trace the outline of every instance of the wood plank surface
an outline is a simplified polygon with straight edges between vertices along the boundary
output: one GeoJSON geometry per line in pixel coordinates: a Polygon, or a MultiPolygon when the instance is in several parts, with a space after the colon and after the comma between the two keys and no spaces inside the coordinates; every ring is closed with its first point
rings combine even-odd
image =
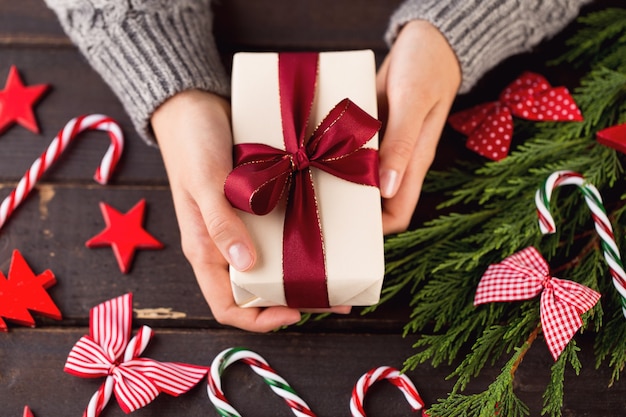
{"type": "MultiPolygon", "coordinates": [[[[36,273],[50,268],[60,282],[49,290],[62,311],[67,324],[86,324],[89,308],[105,299],[112,298],[126,292],[136,293],[137,309],[146,310],[145,316],[151,310],[170,311],[152,318],[163,325],[170,326],[215,327],[216,323],[199,291],[193,273],[180,248],[180,239],[169,189],[163,186],[87,186],[44,184],[19,208],[0,232],[0,270],[7,272],[12,249],[19,249],[36,273]],[[147,204],[144,227],[167,247],[162,250],[138,250],[130,274],[121,274],[110,248],[86,249],[85,242],[105,227],[99,207],[101,200],[123,213],[144,198],[147,204]],[[171,323],[167,323],[168,315],[176,317],[171,323]]],[[[348,317],[336,317],[334,326],[327,323],[322,326],[326,330],[337,328],[364,329],[383,332],[398,331],[409,317],[406,303],[392,303],[365,321],[356,312],[348,317]]],[[[321,327],[313,324],[308,328],[321,327]]]]}
{"type": "MultiPolygon", "coordinates": [[[[0,138],[0,149],[11,149],[11,158],[0,163],[0,181],[17,181],[37,157],[47,148],[54,137],[70,119],[80,115],[96,113],[109,115],[121,124],[126,138],[126,148],[120,165],[112,183],[152,183],[163,184],[167,182],[160,154],[157,148],[147,146],[138,136],[120,103],[108,87],[79,54],[75,49],[53,49],[38,47],[24,49],[12,47],[0,47],[0,79],[3,85],[11,65],[16,65],[26,84],[51,84],[51,89],[35,107],[35,112],[42,134],[35,134],[17,124],[10,128],[0,138]]],[[[82,135],[68,147],[62,158],[44,178],[50,181],[75,182],[90,182],[94,172],[110,143],[108,136],[104,133],[89,132],[82,135]]]]}
{"type": "Polygon", "coordinates": [[[399,0],[344,0],[339,2],[334,0],[273,0],[255,1],[236,0],[215,2],[215,27],[216,37],[223,49],[232,50],[250,49],[261,50],[289,50],[372,49],[379,51],[386,49],[383,37],[390,15],[403,2],[399,0]]]}
{"type": "MultiPolygon", "coordinates": [[[[72,118],[81,114],[98,113],[107,114],[120,122],[126,135],[127,149],[115,179],[116,183],[166,183],[167,179],[158,151],[147,147],[142,143],[116,97],[76,50],[64,34],[53,12],[41,0],[26,0],[18,2],[2,0],[0,6],[0,79],[5,79],[11,65],[16,65],[27,84],[49,83],[52,88],[35,108],[41,131],[39,136],[16,125],[3,135],[4,146],[13,150],[13,158],[0,166],[0,181],[16,181],[37,157],[42,153],[59,130],[72,118]]],[[[386,48],[382,40],[388,17],[400,1],[383,1],[351,0],[347,3],[327,0],[311,9],[309,0],[255,1],[238,0],[216,3],[216,33],[227,67],[233,52],[240,50],[335,49],[352,49],[371,48],[376,50],[380,60],[386,48]]],[[[107,138],[92,139],[89,134],[79,139],[46,177],[49,181],[89,181],[107,145],[107,138]],[[97,142],[92,145],[81,142],[97,142]]]]}
{"type": "MultiPolygon", "coordinates": [[[[383,35],[390,16],[402,0],[343,0],[339,2],[332,0],[229,0],[214,2],[216,37],[224,49],[252,48],[257,49],[358,49],[363,48],[384,49],[383,35]]],[[[60,27],[53,12],[40,0],[1,0],[0,5],[0,45],[71,47],[71,44],[60,27]]]]}
{"type": "MultiPolygon", "coordinates": [[[[19,416],[27,403],[38,417],[80,415],[101,380],[82,380],[61,371],[70,348],[87,331],[89,309],[103,301],[131,291],[134,295],[134,325],[150,324],[157,333],[144,355],[158,360],[187,362],[207,366],[218,352],[230,346],[245,346],[261,354],[285,377],[320,416],[348,416],[350,392],[359,375],[378,365],[400,366],[414,351],[415,336],[401,337],[409,312],[407,295],[367,316],[361,316],[357,307],[351,315],[331,317],[262,336],[224,327],[216,323],[200,293],[191,270],[180,249],[180,238],[165,172],[158,150],[145,145],[135,132],[119,101],[68,40],[53,14],[41,0],[0,0],[0,85],[13,64],[17,66],[26,84],[48,83],[53,87],[35,108],[42,132],[38,135],[16,126],[0,136],[0,199],[6,196],[32,162],[43,152],[59,129],[71,118],[84,113],[106,113],[120,122],[128,139],[124,156],[109,186],[96,185],[91,178],[109,142],[104,133],[85,133],[66,153],[0,232],[0,271],[7,273],[12,250],[19,249],[35,272],[51,269],[59,282],[48,290],[64,315],[62,322],[35,316],[38,328],[28,329],[11,324],[9,333],[0,335],[0,417],[19,416]],[[105,227],[97,204],[103,200],[124,213],[143,197],[148,203],[145,228],[167,246],[161,251],[138,251],[130,274],[121,274],[110,248],[88,249],[83,243],[105,227]]],[[[380,61],[387,50],[382,38],[390,14],[402,0],[224,0],[215,3],[215,30],[226,67],[234,50],[320,50],[372,48],[380,61]]],[[[567,370],[563,416],[616,416],[626,410],[626,383],[619,381],[609,389],[610,372],[605,366],[595,370],[588,338],[577,336],[583,349],[583,369],[579,377],[567,370]]],[[[244,416],[288,416],[293,414],[247,367],[240,365],[228,369],[224,382],[227,395],[244,416]]],[[[481,81],[477,91],[457,100],[457,107],[493,97],[522,69],[543,70],[545,58],[553,55],[559,39],[541,45],[536,52],[505,61],[481,81]]],[[[537,340],[516,374],[515,391],[531,407],[531,416],[539,416],[552,360],[541,338],[537,340]]],[[[179,399],[164,396],[133,415],[144,416],[216,415],[203,384],[179,399]]],[[[454,382],[446,379],[457,364],[436,367],[424,364],[409,373],[428,405],[447,395],[454,382]]],[[[378,384],[368,393],[367,410],[370,417],[412,415],[400,392],[388,384],[378,384]]],[[[454,155],[465,154],[462,138],[446,130],[435,165],[444,167],[454,155]]],[[[498,375],[501,364],[496,362],[471,383],[468,392],[482,391],[498,375]]],[[[426,196],[421,200],[415,225],[428,217],[441,196],[426,196]]],[[[574,74],[548,67],[549,78],[558,84],[576,82],[574,74]]],[[[125,415],[112,400],[102,417],[125,415]]],[[[595,3],[618,5],[615,0],[595,3]]]]}
{"type": "MultiPolygon", "coordinates": [[[[280,375],[285,378],[319,416],[340,417],[350,415],[348,406],[351,389],[359,377],[370,369],[382,365],[401,367],[401,359],[411,353],[412,338],[403,339],[400,335],[338,334],[302,334],[285,332],[263,335],[235,331],[187,330],[156,329],[156,333],[143,356],[162,361],[176,361],[209,366],[213,358],[223,349],[235,346],[247,347],[263,356],[280,375]]],[[[86,380],[66,374],[62,371],[68,353],[73,345],[88,330],[84,328],[49,328],[32,330],[14,329],[8,337],[3,336],[0,352],[1,416],[18,416],[27,403],[38,417],[79,415],[103,380],[86,380]]],[[[625,406],[626,384],[621,383],[607,391],[608,375],[607,369],[595,370],[593,364],[583,358],[583,370],[580,377],[574,379],[569,370],[565,390],[564,416],[618,416],[625,406]]],[[[241,364],[230,367],[224,374],[223,385],[228,399],[245,416],[293,416],[288,409],[249,368],[241,364]]],[[[519,368],[516,393],[530,405],[532,417],[540,415],[542,393],[549,377],[549,368],[552,362],[547,349],[537,344],[519,368]]],[[[137,411],[132,415],[149,417],[217,415],[207,396],[205,383],[201,384],[179,399],[163,395],[146,407],[137,411]]],[[[366,407],[369,417],[388,417],[413,415],[400,392],[386,383],[379,383],[366,395],[366,407]]],[[[434,369],[424,365],[408,373],[428,405],[451,390],[452,383],[444,379],[454,368],[445,365],[434,369]]],[[[498,367],[485,370],[472,384],[470,391],[486,387],[497,375],[498,367]]],[[[102,416],[125,416],[113,399],[102,416]]]]}

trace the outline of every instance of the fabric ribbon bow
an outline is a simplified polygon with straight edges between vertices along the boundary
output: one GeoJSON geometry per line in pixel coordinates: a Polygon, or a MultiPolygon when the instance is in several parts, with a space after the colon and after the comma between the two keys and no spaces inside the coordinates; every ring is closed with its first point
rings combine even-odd
{"type": "Polygon", "coordinates": [[[600,297],[599,293],[587,287],[575,282],[549,276],[549,266],[540,253],[532,246],[514,254],[497,264],[490,265],[482,277],[477,289],[474,301],[475,306],[486,303],[525,300],[532,298],[541,293],[540,310],[541,322],[547,345],[555,361],[556,361],[573,336],[583,324],[580,315],[589,310],[596,304],[600,297]]]}
{"type": "Polygon", "coordinates": [[[127,414],[148,404],[162,392],[175,396],[185,393],[197,384],[208,372],[208,368],[191,365],[167,362],[163,363],[151,359],[138,357],[146,347],[154,332],[147,326],[143,326],[135,337],[130,338],[132,322],[132,294],[126,294],[94,307],[90,313],[90,335],[82,337],[70,351],[64,370],[73,375],[86,378],[106,377],[105,381],[91,399],[83,415],[85,417],[97,417],[106,406],[113,391],[120,406],[127,414]]]}
{"type": "Polygon", "coordinates": [[[466,144],[468,148],[487,158],[496,161],[503,159],[508,155],[513,132],[513,115],[520,118],[533,121],[583,121],[583,116],[566,87],[552,87],[543,76],[535,73],[525,72],[509,85],[505,89],[500,95],[498,101],[482,104],[450,115],[448,121],[453,128],[468,137],[466,144]]]}
{"type": "Polygon", "coordinates": [[[283,233],[283,270],[286,305],[298,308],[329,307],[326,283],[325,258],[315,193],[310,167],[315,167],[345,180],[364,185],[378,186],[378,155],[376,150],[363,147],[380,128],[380,122],[346,98],[332,109],[308,139],[305,135],[310,113],[314,99],[318,60],[318,53],[280,53],[279,58],[279,84],[284,150],[258,143],[248,143],[236,145],[234,159],[235,167],[225,181],[225,195],[234,207],[253,214],[262,215],[272,211],[283,195],[288,194],[283,233]]]}

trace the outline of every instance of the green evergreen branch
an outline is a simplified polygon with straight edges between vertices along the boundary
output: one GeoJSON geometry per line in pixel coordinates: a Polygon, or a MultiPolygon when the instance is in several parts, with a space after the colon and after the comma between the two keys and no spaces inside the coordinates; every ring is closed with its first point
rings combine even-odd
{"type": "Polygon", "coordinates": [[[520,417],[530,415],[527,406],[513,393],[513,382],[514,374],[513,369],[519,362],[527,350],[527,346],[521,346],[503,367],[500,374],[493,383],[489,385],[486,391],[477,394],[467,395],[452,393],[446,399],[441,399],[428,410],[429,415],[440,417],[492,417],[499,415],[510,417],[520,417]]]}
{"type": "MultiPolygon", "coordinates": [[[[581,18],[584,27],[574,38],[561,62],[584,61],[591,66],[573,95],[584,116],[584,121],[575,123],[535,123],[516,119],[513,151],[504,160],[478,165],[477,160],[459,162],[455,167],[444,172],[429,172],[423,191],[446,195],[446,200],[436,209],[448,212],[414,230],[389,238],[385,241],[387,272],[381,303],[392,299],[404,289],[411,293],[411,315],[404,329],[404,334],[419,333],[414,354],[405,360],[405,370],[429,361],[433,365],[459,363],[449,377],[455,379],[454,391],[428,410],[432,416],[493,416],[495,412],[506,417],[528,415],[528,409],[514,394],[512,386],[516,371],[540,330],[538,300],[513,303],[495,303],[478,307],[472,306],[476,287],[486,267],[530,245],[537,247],[550,263],[553,275],[578,282],[602,292],[601,302],[583,316],[583,332],[591,329],[597,366],[609,366],[612,370],[611,384],[618,379],[626,365],[626,327],[618,295],[611,281],[589,210],[580,191],[573,186],[556,189],[551,199],[551,210],[557,225],[556,233],[545,237],[539,232],[534,197],[536,190],[553,171],[567,169],[579,172],[602,193],[618,246],[625,248],[626,194],[615,193],[625,186],[624,155],[596,142],[595,135],[599,130],[626,121],[626,10],[612,9],[581,18]],[[515,352],[486,391],[476,394],[462,394],[469,382],[489,366],[500,361],[512,351],[515,352]]],[[[577,344],[572,340],[551,370],[551,378],[546,388],[542,413],[552,417],[561,416],[565,370],[569,363],[577,374],[580,367],[577,344]]]]}
{"type": "Polygon", "coordinates": [[[619,379],[621,373],[626,365],[626,349],[623,348],[626,346],[626,326],[624,326],[624,317],[619,310],[608,322],[604,324],[602,331],[597,334],[595,339],[594,348],[596,356],[596,367],[599,368],[606,359],[609,358],[608,366],[612,368],[612,374],[609,386],[619,379]]]}
{"type": "Polygon", "coordinates": [[[578,21],[585,26],[565,43],[571,48],[559,58],[551,62],[554,64],[573,63],[579,65],[585,61],[594,64],[607,54],[606,48],[612,48],[616,45],[623,45],[626,41],[624,34],[626,30],[626,9],[609,8],[608,9],[592,13],[586,16],[580,17],[578,21]]]}
{"type": "Polygon", "coordinates": [[[544,402],[541,414],[553,417],[559,417],[562,415],[563,398],[563,393],[565,370],[566,365],[569,361],[577,376],[582,366],[578,358],[577,353],[580,349],[576,346],[575,341],[571,341],[566,347],[559,358],[551,368],[551,379],[546,390],[543,395],[544,402]]]}
{"type": "Polygon", "coordinates": [[[622,99],[626,96],[626,74],[621,72],[604,67],[600,67],[591,71],[587,76],[581,80],[581,85],[576,91],[575,99],[582,109],[585,120],[582,124],[585,128],[584,134],[595,134],[596,129],[600,126],[610,126],[616,123],[622,103],[622,99]]]}
{"type": "MultiPolygon", "coordinates": [[[[522,314],[506,325],[493,325],[486,329],[476,341],[469,354],[465,358],[461,364],[453,371],[450,377],[458,377],[452,392],[464,391],[471,378],[478,376],[481,370],[488,364],[492,365],[505,353],[509,353],[523,342],[525,335],[530,334],[525,345],[529,348],[535,339],[539,330],[539,311],[535,302],[532,307],[525,309],[522,314]]],[[[511,371],[515,373],[517,365],[511,371]]],[[[532,303],[524,303],[528,306],[532,303]]]]}

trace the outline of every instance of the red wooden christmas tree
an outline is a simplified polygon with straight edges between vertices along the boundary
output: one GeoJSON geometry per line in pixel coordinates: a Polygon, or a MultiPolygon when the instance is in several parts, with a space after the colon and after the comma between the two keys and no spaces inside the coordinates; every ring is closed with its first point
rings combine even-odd
{"type": "Polygon", "coordinates": [[[61,313],[46,290],[57,282],[51,270],[45,270],[42,274],[35,275],[19,251],[14,249],[7,280],[4,274],[0,271],[0,331],[9,331],[2,318],[15,322],[21,325],[35,327],[35,322],[29,310],[50,318],[58,320],[62,318],[61,313]]]}

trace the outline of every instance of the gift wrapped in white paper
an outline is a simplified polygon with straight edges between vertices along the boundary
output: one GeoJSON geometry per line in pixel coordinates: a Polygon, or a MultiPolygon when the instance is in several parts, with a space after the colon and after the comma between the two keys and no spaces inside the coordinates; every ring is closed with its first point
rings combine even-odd
{"type": "MultiPolygon", "coordinates": [[[[384,273],[384,255],[380,193],[378,188],[350,182],[311,167],[323,239],[329,305],[372,305],[379,300],[384,273]]],[[[284,150],[279,91],[278,53],[239,53],[234,56],[232,76],[232,123],[235,144],[248,143],[261,143],[284,150]]],[[[285,206],[284,201],[268,214],[260,216],[238,211],[252,236],[258,256],[255,266],[250,271],[240,272],[231,267],[230,273],[233,293],[238,305],[248,307],[286,305],[283,281],[283,229],[285,206]]],[[[343,99],[348,98],[372,116],[377,117],[374,54],[370,51],[347,51],[343,52],[324,52],[319,54],[318,74],[314,101],[308,125],[311,131],[317,126],[333,107],[343,99]]],[[[379,135],[375,135],[365,146],[377,149],[379,135]]]]}

